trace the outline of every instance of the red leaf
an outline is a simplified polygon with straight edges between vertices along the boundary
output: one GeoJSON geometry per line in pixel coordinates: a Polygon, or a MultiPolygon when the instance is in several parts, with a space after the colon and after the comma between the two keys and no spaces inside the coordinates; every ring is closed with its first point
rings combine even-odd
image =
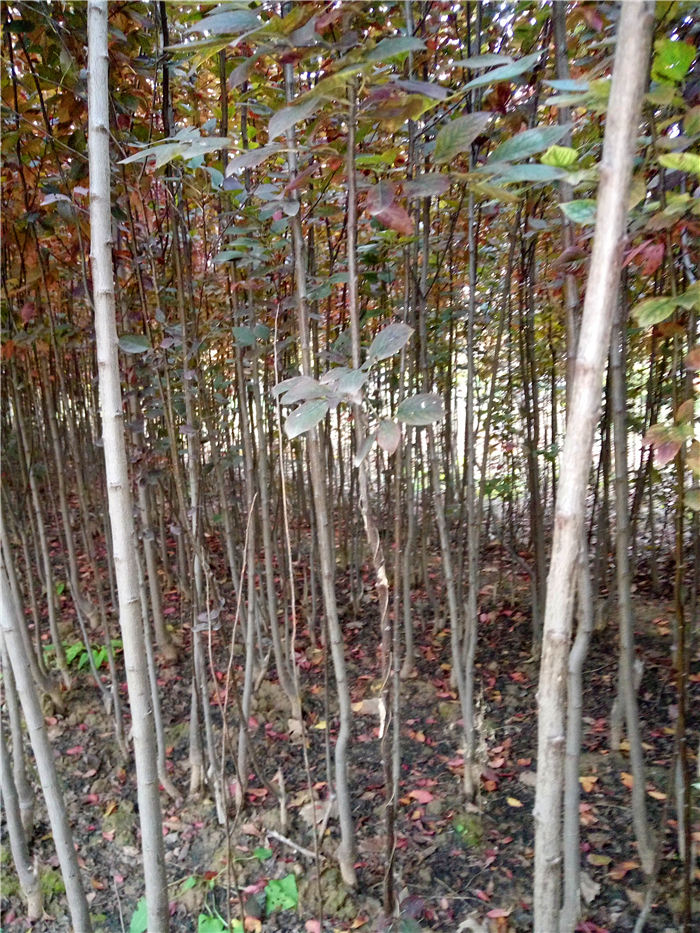
{"type": "Polygon", "coordinates": [[[420,803],[425,804],[429,803],[430,801],[434,799],[434,795],[429,791],[425,789],[417,789],[409,792],[408,796],[420,803]]]}
{"type": "Polygon", "coordinates": [[[74,756],[82,754],[84,750],[84,746],[76,746],[66,750],[65,754],[68,755],[74,756]]]}
{"type": "Polygon", "coordinates": [[[390,207],[375,214],[376,219],[383,225],[404,235],[409,236],[414,232],[414,225],[412,220],[405,208],[398,204],[393,203],[390,207]]]}

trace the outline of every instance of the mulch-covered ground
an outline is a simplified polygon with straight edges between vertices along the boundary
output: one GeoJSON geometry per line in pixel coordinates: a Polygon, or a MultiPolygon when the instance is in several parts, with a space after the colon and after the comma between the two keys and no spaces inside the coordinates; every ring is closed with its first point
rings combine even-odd
{"type": "MultiPolygon", "coordinates": [[[[382,882],[386,859],[383,813],[384,795],[376,710],[379,644],[374,605],[369,587],[358,619],[346,618],[346,647],[355,713],[350,772],[358,843],[358,889],[351,894],[344,889],[332,857],[338,828],[331,812],[320,846],[321,863],[307,853],[314,849],[313,818],[322,823],[327,807],[327,721],[332,742],[336,727],[332,670],[329,674],[330,708],[325,711],[323,657],[300,633],[298,644],[309,762],[307,775],[301,745],[281,690],[268,679],[258,691],[250,725],[257,756],[268,780],[283,774],[288,816],[282,827],[279,805],[253,772],[244,809],[230,820],[228,843],[209,796],[175,802],[163,795],[165,844],[168,865],[173,931],[221,932],[223,919],[240,917],[240,900],[244,903],[246,931],[388,930],[381,917],[382,882]],[[318,882],[323,896],[323,914],[319,911],[318,882]]],[[[481,740],[481,787],[477,805],[465,805],[460,796],[461,755],[458,700],[450,685],[450,641],[446,618],[435,618],[430,599],[417,592],[414,607],[418,650],[415,676],[402,684],[401,751],[402,767],[396,843],[396,882],[401,900],[399,930],[502,932],[532,930],[533,820],[536,741],[536,663],[530,654],[530,618],[518,605],[490,604],[494,587],[483,589],[477,665],[477,695],[481,740]]],[[[84,670],[67,700],[68,714],[47,717],[97,931],[129,931],[142,889],[133,765],[121,761],[97,691],[84,670]]],[[[595,633],[587,662],[580,806],[584,905],[581,931],[620,933],[633,930],[647,891],[631,828],[628,756],[609,753],[608,719],[615,692],[618,641],[611,621],[595,633]]],[[[649,816],[659,842],[660,866],[646,931],[675,931],[681,893],[675,814],[669,770],[673,755],[676,703],[671,656],[671,603],[636,595],[638,648],[646,663],[638,697],[646,757],[649,816]]],[[[174,783],[185,796],[188,786],[189,663],[186,637],[180,663],[161,667],[169,766],[174,783]]],[[[32,927],[39,933],[60,933],[71,928],[46,816],[40,803],[32,845],[43,869],[46,917],[32,927]]],[[[7,844],[2,847],[2,930],[8,933],[27,929],[7,844]]],[[[697,750],[700,704],[691,703],[690,749],[697,750]]],[[[697,699],[700,659],[694,656],[690,695],[697,699]]],[[[519,581],[522,606],[527,604],[526,580],[519,581]]],[[[235,770],[227,763],[227,780],[232,784],[235,770]]],[[[235,739],[235,716],[231,707],[230,728],[235,739]]]]}

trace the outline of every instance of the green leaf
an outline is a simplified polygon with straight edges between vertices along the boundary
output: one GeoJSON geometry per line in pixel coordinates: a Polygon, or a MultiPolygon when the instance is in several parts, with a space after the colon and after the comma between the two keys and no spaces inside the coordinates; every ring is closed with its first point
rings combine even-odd
{"type": "Polygon", "coordinates": [[[473,69],[471,70],[491,67],[497,65],[508,65],[513,63],[512,57],[508,55],[488,53],[489,54],[478,55],[472,56],[466,59],[461,59],[453,62],[451,66],[473,69]]]}
{"type": "Polygon", "coordinates": [[[379,424],[376,433],[377,444],[384,450],[391,455],[395,452],[400,442],[401,436],[401,430],[399,426],[395,421],[383,420],[379,424]]]}
{"type": "Polygon", "coordinates": [[[688,152],[681,153],[670,153],[661,155],[657,158],[661,165],[669,169],[682,171],[695,174],[700,176],[700,155],[688,152]]]}
{"type": "Polygon", "coordinates": [[[186,34],[198,32],[208,32],[214,34],[234,34],[257,28],[262,25],[256,14],[247,9],[240,9],[223,12],[219,12],[205,17],[190,26],[185,30],[186,34]]]}
{"type": "MultiPolygon", "coordinates": [[[[684,499],[686,507],[694,511],[700,511],[700,489],[695,488],[686,492],[684,499]]],[[[692,785],[700,791],[700,784],[692,785]]]]}
{"type": "Polygon", "coordinates": [[[657,296],[643,300],[632,308],[631,314],[637,321],[638,326],[642,328],[647,328],[662,322],[672,315],[677,305],[677,301],[674,297],[657,296]]]}
{"type": "Polygon", "coordinates": [[[369,348],[367,356],[368,363],[387,359],[401,350],[406,344],[414,332],[413,328],[400,322],[389,325],[376,334],[369,348]]]}
{"type": "Polygon", "coordinates": [[[415,426],[423,426],[430,425],[444,418],[444,409],[442,397],[435,393],[421,393],[403,400],[397,408],[396,417],[398,421],[415,426]]]}
{"type": "Polygon", "coordinates": [[[197,879],[191,875],[182,883],[180,890],[183,892],[191,889],[197,885],[197,879]]]}
{"type": "Polygon", "coordinates": [[[364,56],[366,61],[373,62],[384,61],[396,56],[412,51],[418,51],[426,49],[425,43],[417,37],[413,36],[397,36],[382,39],[379,43],[364,56]]]}
{"type": "Polygon", "coordinates": [[[298,893],[296,879],[295,875],[290,873],[281,879],[269,881],[265,889],[266,897],[266,911],[269,914],[276,910],[283,910],[296,908],[298,901],[298,893]]]}
{"type": "Polygon", "coordinates": [[[227,933],[228,927],[226,923],[218,916],[212,916],[205,914],[199,914],[197,929],[197,933],[227,933]]]}
{"type": "Polygon", "coordinates": [[[558,91],[565,92],[584,92],[588,91],[589,85],[587,81],[583,81],[572,79],[555,79],[551,80],[544,80],[544,84],[553,88],[558,91]]]}
{"type": "Polygon", "coordinates": [[[254,346],[256,341],[256,336],[253,328],[246,326],[232,326],[232,332],[237,344],[244,346],[254,346]]]}
{"type": "Polygon", "coordinates": [[[146,933],[148,925],[147,916],[147,906],[145,898],[141,898],[138,903],[130,922],[129,933],[146,933]]]}
{"type": "Polygon", "coordinates": [[[567,168],[575,162],[578,157],[578,153],[576,149],[566,146],[551,145],[547,150],[540,158],[542,164],[548,165],[560,168],[567,168]]]}
{"type": "Polygon", "coordinates": [[[589,225],[595,223],[597,207],[597,201],[594,199],[579,199],[574,201],[560,203],[559,206],[567,218],[573,222],[583,225],[589,225]]]}
{"type": "Polygon", "coordinates": [[[559,126],[539,127],[521,132],[505,141],[492,152],[489,158],[488,162],[515,161],[526,158],[542,151],[556,143],[571,130],[571,123],[559,126]]]}
{"type": "Polygon", "coordinates": [[[283,134],[297,123],[301,122],[309,117],[321,106],[322,102],[319,98],[312,98],[297,106],[294,105],[286,107],[274,114],[271,118],[268,125],[268,136],[270,141],[283,134]]]}
{"type": "Polygon", "coordinates": [[[281,389],[282,395],[280,399],[280,404],[287,405],[293,404],[300,401],[308,401],[321,398],[325,399],[328,394],[328,388],[321,385],[318,381],[311,377],[303,375],[286,380],[275,387],[275,391],[280,387],[285,386],[281,389]]]}
{"type": "Polygon", "coordinates": [[[290,440],[304,433],[312,428],[316,425],[324,418],[330,407],[328,400],[324,399],[316,399],[303,404],[288,416],[283,427],[290,440]]]}
{"type": "Polygon", "coordinates": [[[253,856],[259,860],[264,861],[272,857],[273,853],[271,849],[264,847],[257,847],[253,852],[253,856]]]}
{"type": "Polygon", "coordinates": [[[235,156],[229,163],[225,173],[226,177],[239,173],[245,169],[254,168],[258,166],[269,157],[280,152],[281,148],[278,144],[272,144],[253,149],[244,151],[235,156]]]}
{"type": "MultiPolygon", "coordinates": [[[[504,170],[497,173],[495,180],[499,182],[548,182],[560,180],[566,177],[566,172],[562,169],[536,163],[526,163],[524,164],[515,166],[505,165],[504,170]]],[[[495,164],[492,168],[496,168],[495,164]]]]}
{"type": "Polygon", "coordinates": [[[368,378],[367,372],[360,369],[351,369],[341,375],[336,384],[336,393],[347,396],[347,400],[359,404],[361,401],[361,390],[368,378]]]}
{"type": "Polygon", "coordinates": [[[105,646],[100,646],[98,649],[94,648],[92,650],[93,661],[96,669],[100,669],[107,659],[107,650],[105,646]]]}
{"type": "Polygon", "coordinates": [[[434,160],[439,164],[450,162],[459,154],[466,151],[478,136],[482,134],[494,115],[489,112],[476,112],[456,118],[442,128],[438,134],[434,152],[434,160]]]}
{"type": "Polygon", "coordinates": [[[82,641],[80,641],[71,645],[66,649],[65,654],[67,663],[71,664],[75,659],[79,655],[85,652],[85,648],[82,641]]]}
{"type": "Polygon", "coordinates": [[[132,335],[123,335],[118,339],[119,347],[123,352],[133,354],[139,354],[147,352],[151,348],[148,338],[143,335],[130,334],[132,335]]]}
{"type": "Polygon", "coordinates": [[[654,45],[655,53],[652,65],[652,77],[658,80],[669,80],[679,83],[684,79],[696,55],[696,51],[694,46],[683,41],[663,38],[656,41],[654,45]]]}
{"type": "Polygon", "coordinates": [[[541,56],[541,52],[536,52],[524,57],[515,63],[506,65],[495,69],[473,79],[466,84],[463,89],[467,90],[497,82],[509,80],[521,75],[533,67],[537,62],[541,56]]]}
{"type": "Polygon", "coordinates": [[[686,310],[700,309],[700,281],[696,281],[686,289],[686,291],[677,297],[677,303],[686,310]]]}

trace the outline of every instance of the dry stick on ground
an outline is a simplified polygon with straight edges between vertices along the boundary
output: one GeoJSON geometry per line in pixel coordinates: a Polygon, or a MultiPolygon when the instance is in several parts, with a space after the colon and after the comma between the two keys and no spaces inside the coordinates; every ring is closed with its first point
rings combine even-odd
{"type": "Polygon", "coordinates": [[[571,403],[564,446],[547,593],[539,687],[538,764],[535,809],[534,933],[553,933],[559,929],[561,878],[561,833],[566,671],[582,529],[594,431],[600,410],[602,377],[616,301],[634,148],[642,98],[648,72],[648,60],[654,16],[653,2],[622,5],[603,151],[594,242],[576,360],[571,403]]]}

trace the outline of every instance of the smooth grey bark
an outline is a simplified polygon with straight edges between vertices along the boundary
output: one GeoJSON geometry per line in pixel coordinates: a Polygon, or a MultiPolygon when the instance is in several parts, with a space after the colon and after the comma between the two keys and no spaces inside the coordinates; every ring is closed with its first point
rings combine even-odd
{"type": "Polygon", "coordinates": [[[66,891],[66,895],[74,928],[81,933],[89,933],[92,929],[87,901],[81,880],[76,851],[56,768],[53,750],[48,738],[41,706],[32,677],[20,628],[21,623],[10,593],[7,575],[3,563],[0,567],[0,626],[7,650],[45,801],[54,842],[66,891]]]}
{"type": "MultiPolygon", "coordinates": [[[[321,585],[331,652],[336,682],[336,692],[339,709],[339,726],[335,747],[335,780],[341,838],[337,851],[338,861],[344,883],[352,889],[357,883],[354,865],[355,843],[348,775],[347,750],[351,735],[352,714],[345,658],[343,635],[339,620],[335,589],[335,544],[331,536],[325,476],[318,430],[314,427],[307,435],[307,445],[319,554],[321,585]]],[[[299,333],[301,349],[302,374],[313,376],[308,312],[306,256],[299,212],[289,219],[292,234],[299,333]]],[[[287,132],[290,176],[296,176],[296,153],[294,133],[292,129],[287,132]]],[[[285,81],[287,104],[293,103],[293,67],[285,63],[285,81]]]]}
{"type": "MultiPolygon", "coordinates": [[[[574,928],[580,915],[581,899],[580,883],[581,873],[580,829],[580,785],[579,781],[583,707],[583,667],[589,648],[594,625],[593,599],[586,529],[582,527],[577,576],[577,622],[576,635],[568,658],[566,742],[564,781],[564,809],[563,866],[564,892],[560,923],[562,933],[574,928]]],[[[566,313],[567,363],[566,371],[567,415],[569,411],[578,338],[580,299],[576,276],[568,271],[564,277],[564,292],[566,313]]],[[[570,77],[566,44],[566,3],[554,3],[552,9],[557,78],[565,80],[570,77]]],[[[573,224],[564,216],[562,223],[562,244],[565,251],[575,245],[573,224]]],[[[567,202],[573,199],[573,187],[563,180],[559,185],[559,202],[567,202]]],[[[565,126],[570,122],[569,108],[561,107],[558,113],[559,124],[565,126]]],[[[570,146],[572,133],[568,130],[563,139],[563,143],[570,146]]],[[[556,442],[556,435],[553,430],[552,442],[556,442]]]]}
{"type": "MultiPolygon", "coordinates": [[[[23,822],[18,791],[14,779],[8,750],[0,717],[0,789],[3,808],[7,824],[11,852],[21,889],[27,903],[27,920],[31,921],[39,919],[42,914],[42,895],[38,870],[32,863],[29,852],[23,822]]],[[[4,670],[5,677],[10,672],[4,670]]]]}
{"type": "Polygon", "coordinates": [[[601,403],[601,386],[617,295],[633,157],[643,92],[648,73],[649,55],[654,16],[654,3],[647,0],[638,4],[622,5],[601,166],[595,234],[575,365],[571,403],[562,458],[546,603],[538,697],[538,763],[535,808],[535,876],[533,904],[535,933],[552,933],[560,928],[562,835],[561,827],[566,698],[566,670],[576,586],[576,571],[585,514],[585,499],[590,467],[593,439],[601,403]]]}
{"type": "Polygon", "coordinates": [[[620,693],[623,703],[633,781],[632,794],[632,818],[640,859],[645,873],[651,874],[654,862],[654,847],[647,818],[645,772],[637,700],[637,686],[635,682],[634,625],[631,594],[629,503],[627,460],[627,445],[626,390],[624,370],[624,323],[619,308],[610,351],[611,377],[611,395],[613,418],[615,475],[617,599],[618,603],[620,644],[620,693]]]}
{"type": "Polygon", "coordinates": [[[7,708],[10,730],[12,753],[12,777],[17,795],[22,827],[26,836],[31,837],[34,826],[35,795],[27,775],[24,748],[24,730],[21,717],[19,700],[9,658],[0,636],[0,656],[2,669],[5,704],[7,708]]]}
{"type": "Polygon", "coordinates": [[[88,4],[88,99],[91,255],[100,405],[113,555],[119,603],[119,616],[132,721],[148,922],[149,930],[166,933],[169,928],[169,910],[157,768],[156,744],[139,593],[133,506],[127,464],[119,367],[112,260],[109,133],[108,0],[91,0],[88,4]]]}
{"type": "MultiPolygon", "coordinates": [[[[383,891],[384,914],[388,917],[394,912],[396,894],[394,884],[395,826],[397,800],[393,793],[390,721],[394,730],[397,726],[393,719],[392,674],[392,624],[389,612],[389,585],[384,551],[371,499],[366,457],[358,465],[359,504],[374,570],[379,613],[381,672],[382,684],[380,698],[386,718],[380,730],[380,746],[385,789],[385,867],[383,891]]],[[[360,353],[361,349],[357,259],[357,196],[355,154],[355,137],[357,114],[357,93],[354,82],[350,88],[350,111],[348,117],[347,158],[348,206],[347,233],[348,286],[348,308],[350,321],[352,368],[359,371],[361,364],[360,353]]],[[[356,456],[367,436],[366,416],[361,404],[353,405],[356,456]]]]}

